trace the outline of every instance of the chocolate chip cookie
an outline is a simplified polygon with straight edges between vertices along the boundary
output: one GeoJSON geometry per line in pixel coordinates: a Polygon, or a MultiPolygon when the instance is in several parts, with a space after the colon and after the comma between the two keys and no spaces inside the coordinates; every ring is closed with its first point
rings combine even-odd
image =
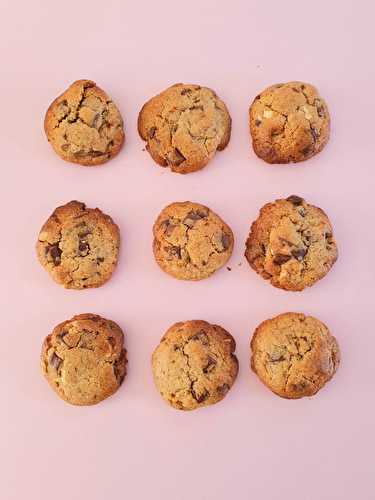
{"type": "Polygon", "coordinates": [[[292,195],[285,199],[281,199],[265,205],[260,211],[258,219],[252,224],[250,233],[246,243],[245,255],[251,267],[274,286],[285,290],[300,291],[306,287],[311,286],[326,275],[337,259],[338,252],[331,224],[327,216],[321,209],[309,204],[299,196],[292,195]]]}
{"type": "Polygon", "coordinates": [[[124,141],[123,121],[120,112],[109,96],[92,81],[88,80],[77,80],[66,91],[54,100],[47,110],[44,123],[45,133],[55,152],[63,159],[67,161],[87,166],[99,165],[107,161],[118,153],[124,141]]]}
{"type": "Polygon", "coordinates": [[[52,388],[63,400],[74,405],[93,405],[114,394],[120,386],[126,374],[126,351],[123,346],[124,342],[124,334],[116,323],[94,314],[81,314],[56,326],[52,332],[44,341],[41,354],[41,367],[44,375],[52,388]]]}
{"type": "Polygon", "coordinates": [[[310,158],[321,151],[328,141],[329,137],[330,118],[327,106],[323,99],[319,96],[317,89],[309,84],[301,82],[291,82],[282,84],[277,84],[267,88],[255,98],[249,109],[250,127],[254,150],[258,157],[272,164],[276,163],[281,164],[292,162],[299,162],[310,158]]]}
{"type": "Polygon", "coordinates": [[[96,209],[86,208],[85,204],[77,201],[71,201],[65,205],[57,208],[44,224],[39,234],[36,247],[39,260],[42,265],[56,282],[67,288],[78,289],[98,287],[105,283],[110,278],[117,263],[120,240],[120,235],[118,227],[109,216],[96,209]]]}
{"type": "Polygon", "coordinates": [[[147,142],[146,148],[155,162],[164,167],[169,167],[174,172],[185,174],[199,170],[206,166],[217,150],[221,151],[226,147],[230,139],[231,127],[231,119],[226,106],[219,98],[213,90],[196,85],[179,83],[172,86],[148,101],[141,109],[138,120],[138,128],[141,138],[147,142]]]}
{"type": "Polygon", "coordinates": [[[205,321],[193,320],[194,321],[179,322],[170,327],[162,338],[160,343],[153,353],[152,358],[152,369],[155,384],[161,395],[172,407],[182,410],[191,410],[217,403],[223,399],[235,381],[238,371],[238,361],[234,354],[235,348],[235,342],[232,336],[225,330],[219,326],[211,324],[205,321]]]}
{"type": "Polygon", "coordinates": [[[153,229],[154,238],[153,245],[154,256],[161,269],[175,278],[183,280],[200,280],[208,277],[225,264],[231,256],[234,240],[232,231],[221,218],[204,205],[188,202],[176,202],[169,205],[162,210],[155,223],[153,229]]]}
{"type": "Polygon", "coordinates": [[[258,326],[251,341],[251,367],[263,383],[276,394],[286,399],[296,399],[316,394],[334,375],[339,365],[340,355],[338,344],[325,325],[315,318],[297,313],[285,313],[265,321],[258,326]]]}

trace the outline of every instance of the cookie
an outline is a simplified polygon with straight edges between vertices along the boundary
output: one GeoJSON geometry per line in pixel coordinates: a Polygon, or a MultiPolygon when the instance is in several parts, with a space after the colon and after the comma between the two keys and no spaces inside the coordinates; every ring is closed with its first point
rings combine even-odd
{"type": "Polygon", "coordinates": [[[92,81],[88,80],[77,80],[66,91],[54,100],[47,110],[44,123],[45,133],[55,152],[63,159],[67,161],[87,166],[92,166],[102,164],[117,155],[124,141],[123,121],[120,112],[109,96],[92,81]]]}
{"type": "Polygon", "coordinates": [[[213,90],[196,85],[179,83],[168,88],[160,94],[149,100],[141,109],[138,119],[138,130],[142,139],[147,142],[146,148],[155,162],[163,167],[169,167],[174,172],[185,174],[199,170],[206,166],[217,150],[221,151],[226,147],[230,139],[231,127],[231,119],[226,106],[219,98],[213,90]]]}
{"type": "Polygon", "coordinates": [[[319,95],[316,88],[309,84],[300,82],[288,82],[290,83],[279,84],[269,87],[256,97],[249,109],[250,131],[252,138],[254,151],[258,157],[271,164],[283,164],[291,162],[300,162],[312,157],[323,149],[329,138],[330,119],[327,105],[319,95]]]}
{"type": "Polygon", "coordinates": [[[110,217],[97,209],[86,208],[85,204],[77,201],[71,201],[65,205],[57,208],[44,224],[39,234],[36,248],[39,261],[55,281],[66,288],[79,289],[98,287],[105,283],[111,276],[117,263],[120,241],[119,229],[110,217]]]}
{"type": "Polygon", "coordinates": [[[285,199],[281,199],[265,205],[260,211],[258,219],[252,224],[250,233],[246,243],[245,255],[251,267],[274,286],[285,290],[300,291],[306,287],[311,286],[326,275],[337,259],[338,252],[331,224],[327,216],[321,209],[309,204],[299,196],[292,195],[285,199]]]}
{"type": "Polygon", "coordinates": [[[94,314],[80,314],[56,326],[44,341],[41,354],[41,370],[52,388],[63,400],[74,405],[93,405],[105,399],[115,393],[120,386],[126,374],[126,351],[124,347],[124,334],[116,323],[94,314]]]}
{"type": "Polygon", "coordinates": [[[193,320],[194,321],[179,322],[170,327],[162,338],[160,343],[153,353],[152,358],[152,370],[155,384],[161,395],[172,407],[182,410],[191,410],[217,403],[223,399],[235,381],[238,371],[238,360],[234,354],[235,348],[235,341],[229,333],[219,326],[211,324],[205,321],[193,320]]]}
{"type": "Polygon", "coordinates": [[[232,231],[221,218],[205,206],[188,201],[186,202],[176,202],[165,207],[159,215],[153,227],[154,240],[153,245],[154,256],[161,269],[175,278],[183,280],[200,280],[208,277],[225,264],[232,254],[234,240],[232,231]]]}
{"type": "Polygon", "coordinates": [[[297,313],[285,313],[265,321],[257,327],[251,341],[251,365],[252,369],[266,386],[277,395],[289,399],[296,399],[316,394],[334,375],[339,365],[340,355],[338,344],[325,325],[315,318],[297,313]]]}

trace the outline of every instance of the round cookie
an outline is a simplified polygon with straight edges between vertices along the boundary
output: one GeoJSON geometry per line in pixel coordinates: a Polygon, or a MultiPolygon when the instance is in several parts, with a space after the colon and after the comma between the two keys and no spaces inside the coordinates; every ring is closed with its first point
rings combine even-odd
{"type": "Polygon", "coordinates": [[[165,207],[159,215],[153,227],[154,240],[153,245],[154,256],[161,269],[175,278],[183,280],[200,280],[208,277],[225,264],[232,254],[234,240],[232,231],[221,218],[204,205],[188,202],[176,202],[165,207]]]}
{"type": "Polygon", "coordinates": [[[120,386],[126,374],[126,351],[123,346],[124,340],[124,334],[118,325],[114,322],[93,314],[80,314],[56,326],[52,332],[44,341],[41,354],[41,367],[44,375],[52,388],[63,400],[74,405],[93,405],[114,394],[120,386]]]}
{"type": "Polygon", "coordinates": [[[168,329],[152,356],[152,370],[155,384],[164,400],[176,409],[185,410],[191,410],[217,403],[223,399],[235,381],[238,371],[238,360],[234,354],[235,348],[235,342],[232,336],[225,330],[219,326],[200,320],[193,320],[174,324],[168,329]]]}
{"type": "Polygon", "coordinates": [[[55,281],[66,288],[79,289],[98,287],[109,280],[117,263],[120,241],[119,229],[110,217],[97,209],[86,208],[85,204],[77,201],[71,201],[65,205],[57,208],[45,223],[40,231],[36,247],[39,261],[55,281]]]}
{"type": "Polygon", "coordinates": [[[306,286],[311,286],[326,275],[337,259],[338,252],[331,224],[327,216],[321,209],[309,204],[298,196],[292,195],[285,199],[281,199],[265,205],[260,211],[258,219],[252,224],[250,233],[246,243],[245,255],[251,267],[265,279],[270,281],[273,286],[291,291],[302,291],[306,286]]]}
{"type": "Polygon", "coordinates": [[[196,85],[179,83],[170,87],[144,104],[139,114],[138,121],[138,130],[142,139],[147,142],[146,148],[155,162],[164,167],[169,167],[174,172],[185,174],[199,170],[206,166],[217,150],[223,150],[227,145],[230,139],[231,127],[231,119],[226,106],[219,98],[213,90],[196,85]]]}
{"type": "Polygon", "coordinates": [[[92,81],[88,80],[77,80],[65,92],[55,99],[49,107],[45,116],[44,127],[48,140],[57,154],[63,159],[67,161],[87,166],[99,165],[107,161],[118,153],[124,141],[123,121],[120,112],[109,96],[92,81]]]}
{"type": "Polygon", "coordinates": [[[291,162],[299,162],[310,158],[321,151],[328,141],[329,137],[330,118],[326,103],[319,95],[315,87],[309,84],[300,82],[290,82],[282,84],[277,84],[269,87],[256,97],[249,109],[250,128],[253,144],[253,148],[258,157],[269,163],[285,164],[291,162]]]}
{"type": "Polygon", "coordinates": [[[261,323],[256,329],[251,342],[251,367],[265,385],[276,394],[286,399],[296,399],[316,394],[334,375],[339,365],[340,355],[338,344],[325,325],[315,318],[297,313],[284,313],[261,323]]]}

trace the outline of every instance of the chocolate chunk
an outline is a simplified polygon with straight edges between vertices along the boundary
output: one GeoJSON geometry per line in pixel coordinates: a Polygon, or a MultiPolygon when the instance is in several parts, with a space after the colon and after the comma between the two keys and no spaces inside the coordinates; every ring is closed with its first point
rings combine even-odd
{"type": "Polygon", "coordinates": [[[280,254],[276,254],[273,259],[273,263],[277,265],[280,265],[285,263],[291,259],[291,257],[290,255],[280,254]]]}
{"type": "Polygon", "coordinates": [[[182,89],[180,94],[183,95],[190,94],[192,91],[193,90],[189,88],[186,88],[182,89]]]}
{"type": "Polygon", "coordinates": [[[164,233],[167,237],[171,236],[176,226],[173,224],[167,219],[168,220],[164,220],[161,224],[161,228],[164,229],[164,233]]]}
{"type": "Polygon", "coordinates": [[[287,198],[286,197],[286,201],[288,201],[294,205],[297,206],[302,204],[304,200],[300,197],[296,195],[292,195],[287,198]]]}
{"type": "Polygon", "coordinates": [[[210,395],[206,388],[205,390],[204,388],[204,392],[200,393],[202,394],[197,394],[193,388],[191,390],[192,397],[199,403],[201,403],[208,399],[209,395],[210,395]]]}
{"type": "Polygon", "coordinates": [[[178,257],[178,259],[181,259],[181,248],[177,246],[172,246],[170,247],[169,248],[169,253],[174,256],[178,257]]]}
{"type": "Polygon", "coordinates": [[[312,147],[308,146],[306,147],[303,149],[302,149],[301,153],[305,155],[309,154],[311,150],[311,148],[312,147]]]}
{"type": "Polygon", "coordinates": [[[98,264],[104,262],[104,258],[102,257],[98,257],[97,256],[96,261],[98,264]]]}
{"type": "Polygon", "coordinates": [[[334,235],[330,232],[327,232],[325,235],[326,239],[331,239],[333,236],[334,235]]]}
{"type": "Polygon", "coordinates": [[[255,120],[255,124],[257,127],[260,126],[261,122],[262,124],[261,120],[257,119],[255,120]]]}
{"type": "Polygon", "coordinates": [[[55,266],[59,265],[61,262],[61,257],[62,251],[57,244],[56,245],[52,245],[47,248],[47,251],[51,257],[55,266]]]}
{"type": "Polygon", "coordinates": [[[307,250],[303,248],[299,248],[301,249],[295,249],[291,251],[291,253],[295,259],[299,260],[299,261],[303,260],[303,259],[307,252],[307,250]]]}
{"type": "Polygon", "coordinates": [[[195,211],[190,211],[187,215],[183,221],[183,225],[184,224],[191,228],[192,227],[193,227],[196,221],[204,218],[208,215],[203,212],[195,211]]]}
{"type": "Polygon", "coordinates": [[[209,344],[209,340],[207,335],[203,330],[198,332],[189,339],[191,340],[198,341],[202,343],[203,345],[207,345],[209,344]]]}
{"type": "Polygon", "coordinates": [[[275,353],[268,354],[269,360],[272,363],[280,362],[285,360],[285,358],[283,354],[279,352],[273,352],[275,353]]]}
{"type": "Polygon", "coordinates": [[[229,267],[227,267],[227,270],[229,271],[233,270],[229,267]]]}
{"type": "Polygon", "coordinates": [[[324,108],[323,106],[319,106],[318,108],[317,106],[317,113],[319,117],[324,117],[325,115],[324,108]]]}
{"type": "Polygon", "coordinates": [[[224,383],[223,385],[217,387],[216,389],[217,393],[223,396],[228,392],[230,388],[228,384],[224,383]]]}
{"type": "Polygon", "coordinates": [[[316,142],[317,138],[318,140],[319,135],[316,129],[312,128],[310,129],[311,133],[311,134],[313,138],[314,142],[316,142]]]}
{"type": "Polygon", "coordinates": [[[157,129],[156,127],[151,127],[148,131],[147,133],[148,139],[152,139],[154,136],[157,129]]]}
{"type": "Polygon", "coordinates": [[[80,240],[79,243],[78,248],[80,256],[86,256],[89,252],[90,247],[89,246],[87,242],[83,240],[80,240]]]}
{"type": "Polygon", "coordinates": [[[173,148],[175,149],[170,153],[169,152],[168,159],[169,163],[173,165],[174,166],[178,166],[186,160],[186,159],[182,154],[177,148],[173,148]]]}
{"type": "Polygon", "coordinates": [[[58,370],[59,367],[62,362],[62,359],[53,352],[49,359],[49,365],[56,370],[58,370]]]}
{"type": "Polygon", "coordinates": [[[210,356],[208,356],[208,360],[207,363],[203,369],[203,373],[207,373],[213,370],[217,363],[215,359],[210,356]]]}
{"type": "Polygon", "coordinates": [[[224,250],[227,250],[229,248],[231,239],[229,235],[223,232],[221,240],[222,244],[224,250]]]}

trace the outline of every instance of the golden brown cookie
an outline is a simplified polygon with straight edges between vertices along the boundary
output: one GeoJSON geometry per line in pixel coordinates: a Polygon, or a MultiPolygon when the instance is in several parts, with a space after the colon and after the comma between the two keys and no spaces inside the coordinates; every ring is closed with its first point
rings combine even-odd
{"type": "Polygon", "coordinates": [[[292,162],[299,162],[310,158],[321,151],[328,141],[329,135],[330,119],[326,103],[319,95],[315,87],[309,84],[301,82],[291,82],[282,84],[277,84],[269,87],[256,97],[250,107],[249,113],[251,134],[255,153],[266,162],[282,164],[292,162]]]}
{"type": "Polygon", "coordinates": [[[105,283],[111,276],[117,263],[120,241],[120,234],[117,226],[110,217],[97,209],[86,208],[85,204],[77,201],[71,201],[65,205],[57,208],[44,224],[39,234],[36,248],[39,261],[55,281],[67,288],[78,289],[98,287],[105,283]]]}
{"type": "Polygon", "coordinates": [[[141,138],[147,142],[146,148],[155,162],[164,167],[168,167],[174,172],[185,174],[199,170],[206,166],[217,150],[223,150],[229,142],[231,130],[231,118],[226,107],[213,90],[196,85],[179,83],[170,87],[144,104],[138,118],[138,128],[141,138]]]}
{"type": "Polygon", "coordinates": [[[74,405],[93,405],[114,394],[120,386],[126,374],[126,351],[123,346],[124,342],[124,336],[122,331],[116,323],[93,314],[80,314],[56,326],[52,332],[44,341],[41,356],[41,365],[42,371],[50,385],[63,400],[74,405]]]}
{"type": "Polygon", "coordinates": [[[285,290],[300,291],[316,282],[325,276],[337,260],[338,252],[331,224],[327,216],[321,209],[309,204],[299,196],[292,195],[285,199],[281,199],[265,205],[260,211],[258,219],[252,224],[250,233],[246,243],[245,255],[251,267],[274,286],[285,290]]]}
{"type": "Polygon", "coordinates": [[[217,403],[223,399],[235,381],[238,371],[238,360],[234,354],[235,348],[235,342],[232,336],[225,330],[219,326],[210,324],[205,321],[193,320],[194,321],[179,322],[170,327],[162,338],[160,343],[153,353],[152,358],[152,369],[155,384],[161,395],[172,407],[182,410],[191,410],[217,403]]]}
{"type": "Polygon", "coordinates": [[[153,245],[154,256],[161,269],[175,278],[185,280],[200,280],[208,277],[225,264],[232,254],[234,240],[232,231],[221,218],[204,205],[188,202],[176,202],[165,207],[159,215],[153,227],[154,240],[153,245]]]}
{"type": "Polygon", "coordinates": [[[276,394],[286,399],[296,399],[316,394],[334,375],[339,365],[340,355],[338,344],[325,325],[315,318],[297,313],[284,313],[261,323],[256,329],[251,342],[251,367],[263,383],[276,394]]]}
{"type": "Polygon", "coordinates": [[[50,105],[45,116],[44,127],[48,140],[57,154],[63,159],[67,161],[87,166],[99,165],[107,161],[118,153],[124,141],[123,121],[120,112],[109,96],[92,81],[88,80],[79,80],[74,83],[50,105]]]}

